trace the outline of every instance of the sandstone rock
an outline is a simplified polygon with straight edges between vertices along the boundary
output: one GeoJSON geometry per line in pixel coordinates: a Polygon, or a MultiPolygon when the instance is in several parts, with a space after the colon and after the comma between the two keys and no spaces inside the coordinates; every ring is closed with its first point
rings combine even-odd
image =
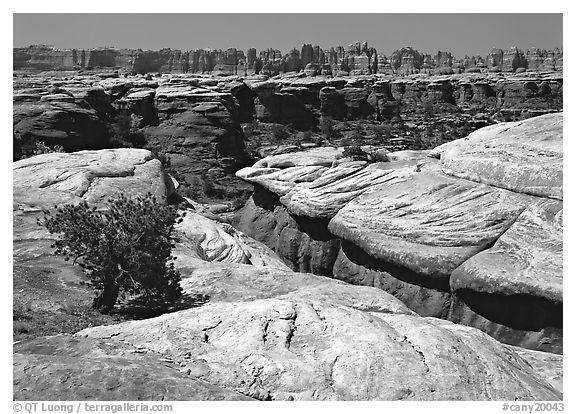
{"type": "Polygon", "coordinates": [[[108,133],[103,120],[99,115],[98,111],[85,100],[79,100],[64,94],[57,95],[45,95],[42,102],[24,102],[14,105],[13,111],[14,125],[14,152],[18,157],[32,152],[27,147],[32,146],[36,142],[43,142],[50,146],[58,145],[69,151],[74,151],[86,149],[100,149],[105,147],[108,141],[108,133]]]}
{"type": "Polygon", "coordinates": [[[562,199],[563,179],[563,167],[562,135],[563,113],[555,113],[512,123],[504,123],[481,129],[460,140],[455,141],[443,147],[441,159],[444,171],[451,175],[526,194],[562,199]]]}
{"type": "Polygon", "coordinates": [[[54,153],[44,154],[18,161],[13,164],[14,177],[13,184],[15,193],[20,194],[27,198],[35,198],[35,204],[44,207],[51,207],[50,203],[54,202],[56,193],[65,199],[71,196],[80,197],[90,202],[98,203],[116,193],[123,193],[129,195],[140,195],[150,192],[158,198],[163,199],[166,195],[165,179],[160,161],[154,159],[150,151],[142,149],[113,149],[97,151],[81,151],[69,154],[63,153],[54,153]]]}
{"type": "Polygon", "coordinates": [[[289,269],[271,250],[262,244],[251,239],[229,225],[224,223],[219,224],[192,211],[187,210],[182,222],[175,226],[176,236],[179,241],[173,254],[176,258],[175,265],[180,268],[186,267],[191,262],[197,264],[201,261],[233,263],[242,263],[274,267],[280,269],[289,269]]]}
{"type": "Polygon", "coordinates": [[[239,212],[239,218],[234,226],[249,236],[263,243],[272,249],[294,270],[330,276],[332,272],[333,264],[338,252],[340,241],[327,230],[327,221],[312,219],[308,217],[291,215],[280,202],[277,194],[271,192],[260,186],[255,186],[253,196],[239,212]]]}
{"type": "Polygon", "coordinates": [[[453,298],[450,291],[429,288],[430,284],[417,280],[401,268],[388,265],[368,255],[358,247],[350,242],[342,241],[336,258],[333,265],[332,277],[354,285],[371,286],[392,294],[421,316],[429,316],[441,318],[448,318],[453,298]]]}
{"type": "Polygon", "coordinates": [[[316,148],[305,151],[283,154],[265,158],[256,162],[253,166],[253,168],[284,168],[296,166],[323,166],[328,167],[341,155],[343,150],[343,148],[323,147],[321,148],[316,148]]]}
{"type": "Polygon", "coordinates": [[[258,161],[251,167],[244,168],[236,172],[236,176],[245,180],[262,186],[279,195],[284,195],[298,183],[313,181],[322,175],[334,162],[343,153],[341,148],[314,148],[309,150],[268,156],[258,161]]]}
{"type": "MultiPolygon", "coordinates": [[[[220,301],[152,319],[87,329],[76,334],[106,341],[111,337],[144,350],[160,353],[190,370],[189,376],[260,399],[295,400],[402,400],[552,399],[558,399],[561,395],[535,373],[528,364],[514,353],[479,331],[445,322],[414,316],[396,300],[380,291],[343,285],[330,280],[331,285],[314,288],[308,288],[272,296],[268,284],[259,288],[268,298],[246,300],[237,293],[235,301],[220,301]],[[365,289],[371,295],[350,297],[352,289],[365,289]]],[[[219,284],[211,282],[206,284],[217,288],[219,284]]],[[[243,280],[241,286],[251,286],[243,280]]]]}
{"type": "Polygon", "coordinates": [[[190,401],[195,400],[248,400],[251,399],[229,390],[192,378],[181,372],[176,364],[152,352],[146,352],[119,342],[105,341],[59,335],[50,337],[43,337],[19,343],[14,346],[13,385],[14,389],[13,398],[17,400],[58,400],[62,401],[79,400],[111,401],[168,400],[190,401]]]}
{"type": "Polygon", "coordinates": [[[498,334],[509,343],[546,351],[562,352],[563,254],[562,231],[562,202],[544,199],[529,205],[507,231],[498,239],[493,247],[479,253],[466,261],[453,272],[450,279],[451,290],[458,296],[459,301],[454,303],[450,318],[474,326],[480,327],[489,332],[502,331],[498,334]],[[509,327],[507,333],[502,327],[492,326],[483,319],[475,317],[476,313],[493,322],[509,327]],[[523,336],[512,330],[530,331],[523,336]]]}
{"type": "MultiPolygon", "coordinates": [[[[50,398],[112,400],[139,399],[242,399],[246,396],[261,399],[419,400],[452,399],[554,400],[562,397],[542,376],[516,354],[478,330],[416,315],[397,299],[378,289],[355,286],[313,275],[294,273],[283,267],[222,263],[217,259],[241,260],[259,249],[237,234],[192,215],[179,229],[188,240],[188,247],[198,253],[198,259],[187,267],[183,287],[187,295],[200,295],[211,301],[196,307],[150,319],[88,329],[81,332],[73,339],[63,336],[15,344],[15,398],[32,399],[50,394],[50,398]]],[[[68,154],[47,154],[15,163],[15,186],[25,188],[28,199],[21,194],[15,195],[17,212],[37,212],[43,205],[61,195],[78,200],[82,195],[94,203],[102,202],[101,191],[112,193],[117,189],[132,186],[133,194],[141,194],[154,187],[165,192],[161,165],[146,150],[109,150],[68,154]],[[33,204],[34,189],[39,188],[48,195],[33,204]],[[83,188],[92,179],[88,192],[83,188]]]]}
{"type": "Polygon", "coordinates": [[[279,195],[283,195],[287,193],[299,182],[310,182],[321,176],[327,169],[325,166],[313,165],[311,166],[295,166],[282,169],[274,168],[262,168],[246,167],[236,172],[236,176],[252,183],[258,184],[279,195]]]}
{"type": "Polygon", "coordinates": [[[415,173],[415,167],[406,167],[405,163],[379,163],[366,166],[361,162],[351,162],[342,164],[324,171],[321,176],[309,183],[296,185],[284,196],[280,200],[288,209],[293,214],[315,218],[330,219],[344,206],[350,201],[354,199],[371,187],[411,173],[415,173]]]}
{"type": "Polygon", "coordinates": [[[512,350],[522,357],[526,361],[546,380],[559,391],[563,392],[563,356],[547,352],[536,351],[513,346],[509,346],[512,350]]]}
{"type": "Polygon", "coordinates": [[[556,303],[562,303],[562,279],[563,274],[562,261],[563,253],[562,230],[563,213],[562,202],[551,200],[536,202],[528,206],[511,226],[498,239],[494,246],[476,255],[453,272],[451,279],[452,290],[469,289],[480,292],[508,295],[524,295],[540,297],[556,303]]]}
{"type": "Polygon", "coordinates": [[[449,274],[464,261],[493,243],[516,219],[527,203],[526,197],[508,191],[480,185],[465,180],[455,179],[438,172],[438,166],[429,166],[417,174],[396,178],[371,188],[342,208],[330,222],[329,229],[336,235],[358,246],[371,256],[395,266],[399,266],[421,275],[431,283],[446,288],[449,274]],[[474,212],[473,220],[469,212],[474,212]]]}

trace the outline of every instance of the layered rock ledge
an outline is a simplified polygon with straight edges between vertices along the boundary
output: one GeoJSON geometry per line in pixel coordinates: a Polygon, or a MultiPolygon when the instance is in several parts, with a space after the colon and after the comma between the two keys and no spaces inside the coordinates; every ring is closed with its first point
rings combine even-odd
{"type": "Polygon", "coordinates": [[[238,172],[238,176],[255,184],[255,193],[237,221],[237,227],[272,248],[295,269],[307,269],[351,283],[378,287],[396,296],[421,315],[440,317],[480,328],[502,341],[534,349],[562,353],[562,112],[510,123],[503,123],[477,130],[468,137],[445,144],[429,152],[389,153],[391,161],[366,164],[334,156],[331,167],[311,154],[297,153],[283,155],[280,163],[272,156],[238,172]]]}
{"type": "MultiPolygon", "coordinates": [[[[135,400],[139,399],[208,400],[224,399],[295,400],[557,400],[563,397],[550,383],[561,384],[561,380],[535,361],[560,361],[529,353],[530,364],[515,351],[476,329],[433,318],[420,317],[399,300],[382,290],[366,286],[357,286],[309,273],[296,273],[280,264],[272,252],[238,232],[197,215],[191,209],[189,219],[178,228],[178,262],[184,277],[182,284],[186,294],[205,299],[188,308],[153,318],[85,329],[72,337],[64,335],[32,339],[14,345],[14,399],[48,398],[62,400],[135,400]]],[[[147,192],[152,184],[161,193],[166,193],[162,174],[151,184],[144,173],[141,185],[134,182],[140,163],[155,165],[149,152],[138,150],[112,150],[61,155],[51,154],[15,163],[16,187],[44,194],[40,199],[27,198],[24,191],[15,192],[15,268],[25,264],[36,265],[46,258],[49,250],[44,243],[48,236],[44,230],[20,224],[19,220],[27,220],[66,193],[71,201],[83,198],[98,205],[102,199],[77,190],[86,178],[86,165],[95,170],[134,172],[106,180],[93,179],[91,187],[109,195],[130,188],[132,194],[147,192]],[[52,179],[54,170],[67,170],[70,179],[52,179]],[[26,253],[16,247],[25,240],[29,245],[26,253]],[[43,185],[49,181],[59,185],[43,185]]],[[[60,262],[52,264],[53,278],[58,280],[71,265],[60,262]]]]}

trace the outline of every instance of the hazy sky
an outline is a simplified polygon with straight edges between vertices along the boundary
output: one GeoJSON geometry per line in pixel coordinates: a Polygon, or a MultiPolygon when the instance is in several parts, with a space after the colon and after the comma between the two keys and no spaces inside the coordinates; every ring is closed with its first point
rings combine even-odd
{"type": "Polygon", "coordinates": [[[60,48],[90,48],[104,46],[124,48],[159,49],[166,47],[184,50],[203,48],[225,48],[234,47],[244,50],[254,46],[258,51],[270,47],[286,52],[295,47],[299,50],[303,43],[319,44],[323,49],[339,45],[346,46],[357,41],[365,41],[385,55],[403,46],[412,46],[423,52],[434,53],[439,50],[450,51],[457,57],[475,54],[485,55],[493,47],[507,48],[514,45],[524,50],[530,47],[549,48],[562,47],[562,14],[412,14],[279,14],[89,14],[14,14],[13,47],[23,47],[32,44],[48,44],[60,48]]]}

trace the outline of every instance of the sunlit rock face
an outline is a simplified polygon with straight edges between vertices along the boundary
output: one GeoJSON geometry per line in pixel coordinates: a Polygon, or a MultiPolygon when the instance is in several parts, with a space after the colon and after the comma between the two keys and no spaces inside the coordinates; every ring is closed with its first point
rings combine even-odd
{"type": "Polygon", "coordinates": [[[245,207],[237,225],[278,252],[289,242],[276,227],[279,217],[291,217],[295,224],[290,239],[299,240],[297,235],[304,234],[315,241],[299,245],[306,253],[280,255],[289,262],[301,265],[303,257],[315,258],[313,250],[305,248],[319,243],[325,259],[323,274],[355,284],[374,286],[393,294],[422,315],[440,317],[478,327],[505,342],[535,349],[562,353],[562,163],[562,112],[481,128],[465,138],[447,143],[431,151],[399,156],[387,154],[389,162],[349,162],[334,152],[331,163],[302,153],[285,154],[275,162],[273,157],[240,171],[238,176],[257,185],[254,199],[245,207]],[[267,207],[265,199],[273,201],[267,207]],[[251,223],[261,223],[251,229],[251,223]]]}

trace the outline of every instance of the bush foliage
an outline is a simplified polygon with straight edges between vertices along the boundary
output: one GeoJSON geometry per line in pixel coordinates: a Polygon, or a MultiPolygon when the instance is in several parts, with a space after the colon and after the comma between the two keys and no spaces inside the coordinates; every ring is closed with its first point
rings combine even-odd
{"type": "Polygon", "coordinates": [[[39,222],[53,234],[57,234],[58,238],[52,246],[67,260],[72,260],[86,271],[90,280],[89,285],[98,292],[92,306],[102,313],[109,313],[115,304],[119,294],[140,294],[153,299],[172,300],[178,298],[181,293],[179,272],[173,266],[171,252],[173,247],[172,234],[176,222],[182,220],[175,207],[162,204],[150,193],[129,200],[124,194],[109,199],[106,208],[100,210],[83,202],[76,205],[65,205],[52,212],[44,210],[44,220],[39,222]]]}

